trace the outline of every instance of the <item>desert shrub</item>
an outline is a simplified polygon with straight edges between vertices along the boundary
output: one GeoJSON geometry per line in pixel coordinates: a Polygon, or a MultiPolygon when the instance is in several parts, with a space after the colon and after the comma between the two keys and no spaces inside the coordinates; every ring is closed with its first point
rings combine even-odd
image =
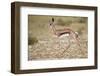
{"type": "Polygon", "coordinates": [[[28,45],[32,45],[38,42],[37,38],[35,37],[29,37],[28,40],[28,45]]]}

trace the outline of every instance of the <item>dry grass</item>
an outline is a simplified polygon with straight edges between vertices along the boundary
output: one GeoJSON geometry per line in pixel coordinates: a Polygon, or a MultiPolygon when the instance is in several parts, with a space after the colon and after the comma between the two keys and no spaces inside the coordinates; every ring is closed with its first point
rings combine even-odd
{"type": "Polygon", "coordinates": [[[79,47],[72,38],[70,41],[70,44],[72,45],[69,46],[68,38],[66,36],[62,38],[55,37],[52,32],[48,25],[49,25],[49,20],[53,17],[51,16],[31,16],[30,14],[28,21],[29,19],[29,25],[28,23],[29,27],[28,29],[29,31],[29,38],[35,37],[38,42],[31,44],[29,44],[28,53],[28,60],[36,60],[53,59],[63,59],[67,58],[65,59],[80,58],[87,58],[88,53],[87,48],[88,48],[87,43],[87,34],[88,36],[87,29],[87,18],[77,17],[60,17],[54,16],[56,17],[52,16],[56,19],[56,28],[59,29],[69,27],[75,31],[77,31],[79,33],[80,41],[81,46],[79,47]],[[67,50],[68,45],[69,47],[67,50]],[[60,22],[61,20],[61,24],[60,22]]]}

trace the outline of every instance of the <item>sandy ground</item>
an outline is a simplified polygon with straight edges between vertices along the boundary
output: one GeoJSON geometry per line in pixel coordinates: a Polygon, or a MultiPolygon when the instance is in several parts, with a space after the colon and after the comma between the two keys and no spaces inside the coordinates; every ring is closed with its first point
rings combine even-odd
{"type": "Polygon", "coordinates": [[[80,58],[87,58],[87,53],[88,55],[87,50],[87,41],[83,40],[80,40],[80,42],[81,46],[79,47],[75,42],[75,40],[71,39],[69,43],[69,39],[66,37],[61,38],[55,37],[53,37],[49,39],[43,39],[39,41],[37,41],[39,42],[33,45],[29,45],[29,49],[28,47],[29,51],[28,55],[29,53],[28,60],[37,60],[52,59],[65,59],[80,58]]]}

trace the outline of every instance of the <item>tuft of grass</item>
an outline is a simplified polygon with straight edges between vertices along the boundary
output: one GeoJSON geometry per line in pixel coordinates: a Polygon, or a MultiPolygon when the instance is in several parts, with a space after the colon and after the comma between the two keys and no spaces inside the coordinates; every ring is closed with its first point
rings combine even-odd
{"type": "Polygon", "coordinates": [[[28,45],[32,45],[38,42],[38,39],[35,37],[29,37],[28,40],[28,45]]]}

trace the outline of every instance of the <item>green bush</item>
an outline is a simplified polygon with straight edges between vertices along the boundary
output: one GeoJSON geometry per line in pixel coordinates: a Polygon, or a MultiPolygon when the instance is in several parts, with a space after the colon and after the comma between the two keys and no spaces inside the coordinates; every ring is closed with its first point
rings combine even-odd
{"type": "Polygon", "coordinates": [[[38,42],[37,38],[35,37],[29,37],[28,40],[28,45],[32,45],[38,42]]]}

